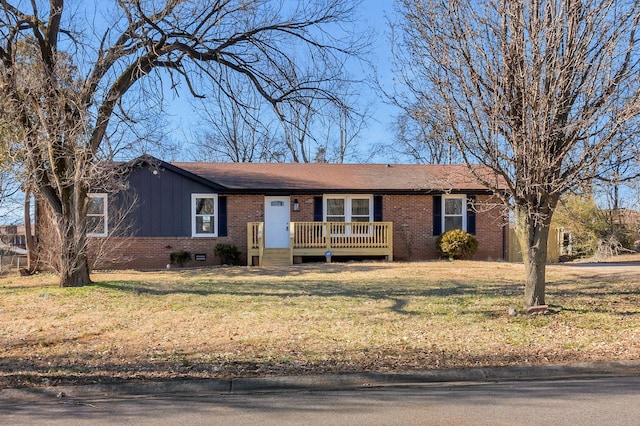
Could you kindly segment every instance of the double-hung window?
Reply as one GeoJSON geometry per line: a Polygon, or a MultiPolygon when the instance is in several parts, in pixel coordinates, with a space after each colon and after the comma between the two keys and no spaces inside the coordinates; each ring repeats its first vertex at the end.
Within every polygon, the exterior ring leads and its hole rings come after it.
{"type": "Polygon", "coordinates": [[[217,236],[217,221],[216,223],[218,205],[217,194],[192,194],[192,237],[213,237],[217,236]]]}
{"type": "Polygon", "coordinates": [[[443,206],[442,225],[443,232],[456,229],[466,230],[466,221],[467,211],[466,213],[467,204],[465,195],[446,195],[442,197],[443,206]]]}
{"type": "MultiPolygon", "coordinates": [[[[324,220],[327,222],[372,222],[373,201],[373,197],[365,195],[327,195],[324,197],[325,207],[325,215],[324,220]]],[[[361,226],[336,226],[332,229],[332,233],[343,234],[358,234],[370,232],[369,228],[365,226],[366,230],[361,226]]]]}
{"type": "Polygon", "coordinates": [[[344,198],[328,198],[325,200],[326,206],[326,210],[325,208],[326,216],[325,221],[330,222],[347,222],[345,206],[346,204],[344,198]]]}
{"type": "Polygon", "coordinates": [[[328,195],[324,197],[325,203],[325,221],[330,222],[372,222],[372,204],[373,197],[365,195],[328,195]]]}
{"type": "Polygon", "coordinates": [[[351,198],[350,201],[350,221],[355,222],[371,222],[372,220],[371,214],[372,210],[372,198],[351,198]]]}
{"type": "Polygon", "coordinates": [[[108,195],[105,193],[91,193],[86,196],[88,196],[88,200],[86,224],[86,235],[93,237],[103,237],[108,235],[108,226],[107,203],[108,195]]]}

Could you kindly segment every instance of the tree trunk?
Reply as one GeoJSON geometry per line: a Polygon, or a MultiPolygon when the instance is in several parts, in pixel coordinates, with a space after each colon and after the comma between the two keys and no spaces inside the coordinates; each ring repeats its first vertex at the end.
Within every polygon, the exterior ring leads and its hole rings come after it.
{"type": "Polygon", "coordinates": [[[66,200],[67,204],[62,214],[57,215],[56,221],[60,253],[59,257],[58,272],[60,280],[60,287],[80,287],[91,283],[89,272],[90,271],[87,254],[87,244],[84,217],[86,216],[84,204],[84,196],[85,192],[80,192],[81,195],[66,200]]]}
{"type": "Polygon", "coordinates": [[[27,270],[29,274],[33,274],[35,272],[37,263],[36,248],[35,242],[32,233],[31,218],[30,214],[31,206],[30,202],[31,192],[28,188],[26,191],[25,189],[24,208],[24,215],[25,237],[25,247],[27,251],[27,270]]]}
{"type": "Polygon", "coordinates": [[[520,244],[525,270],[526,278],[524,296],[524,303],[525,307],[537,306],[545,304],[545,281],[547,253],[547,249],[551,217],[543,218],[537,217],[528,212],[526,208],[522,208],[516,207],[516,230],[520,244]]]}
{"type": "Polygon", "coordinates": [[[60,287],[80,287],[86,285],[91,284],[88,262],[86,255],[79,255],[74,261],[74,265],[69,264],[72,262],[67,262],[66,267],[60,274],[60,287]]]}
{"type": "Polygon", "coordinates": [[[62,232],[61,245],[61,252],[59,269],[60,287],[80,287],[91,283],[89,272],[88,258],[86,252],[86,238],[82,235],[77,235],[77,229],[67,227],[68,232],[62,232]]]}

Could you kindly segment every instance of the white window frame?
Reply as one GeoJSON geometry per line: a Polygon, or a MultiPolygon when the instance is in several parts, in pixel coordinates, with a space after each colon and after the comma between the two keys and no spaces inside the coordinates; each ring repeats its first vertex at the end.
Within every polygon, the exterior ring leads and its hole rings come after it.
{"type": "MultiPolygon", "coordinates": [[[[367,194],[325,194],[323,197],[323,221],[327,223],[327,199],[343,199],[345,212],[344,211],[345,223],[352,222],[352,199],[365,199],[369,200],[369,220],[366,222],[373,222],[373,195],[367,194]]],[[[372,232],[372,228],[368,226],[368,232],[364,233],[352,233],[352,226],[344,226],[345,234],[339,233],[333,235],[339,236],[344,235],[370,235],[372,232]]]]}
{"type": "Polygon", "coordinates": [[[367,194],[327,194],[323,196],[323,221],[327,222],[327,199],[344,199],[345,201],[344,205],[345,209],[345,222],[352,222],[352,199],[369,199],[369,218],[368,222],[373,222],[373,195],[367,194]]]}
{"type": "Polygon", "coordinates": [[[85,234],[89,237],[104,237],[108,236],[108,193],[88,193],[86,197],[93,199],[99,198],[103,200],[103,214],[91,214],[87,211],[87,219],[90,217],[103,217],[103,221],[104,227],[103,232],[88,232],[85,234]]]}
{"type": "Polygon", "coordinates": [[[442,203],[441,210],[442,214],[441,225],[442,233],[447,232],[446,226],[446,217],[457,217],[460,215],[447,215],[445,206],[446,204],[446,200],[454,199],[458,199],[462,200],[462,210],[461,214],[462,220],[462,230],[467,231],[467,196],[464,194],[456,194],[454,195],[451,194],[447,195],[442,195],[442,203]]]}
{"type": "Polygon", "coordinates": [[[205,237],[217,237],[218,231],[218,195],[209,193],[191,193],[191,207],[192,237],[196,238],[205,237]],[[214,210],[213,214],[214,218],[213,223],[213,232],[207,233],[196,233],[196,200],[199,199],[214,199],[214,210]]]}

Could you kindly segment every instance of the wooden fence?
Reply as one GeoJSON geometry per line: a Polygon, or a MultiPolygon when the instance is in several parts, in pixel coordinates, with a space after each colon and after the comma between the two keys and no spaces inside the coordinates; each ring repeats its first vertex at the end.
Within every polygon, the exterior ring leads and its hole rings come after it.
{"type": "Polygon", "coordinates": [[[27,255],[0,255],[0,271],[4,271],[18,269],[22,268],[27,266],[27,255]]]}
{"type": "MultiPolygon", "coordinates": [[[[564,235],[564,228],[557,228],[550,230],[550,231],[547,249],[547,263],[556,263],[559,261],[559,257],[562,251],[562,247],[564,235]]],[[[517,235],[514,228],[509,228],[509,240],[508,244],[509,250],[508,257],[508,261],[517,263],[523,261],[521,250],[517,235]]]]}

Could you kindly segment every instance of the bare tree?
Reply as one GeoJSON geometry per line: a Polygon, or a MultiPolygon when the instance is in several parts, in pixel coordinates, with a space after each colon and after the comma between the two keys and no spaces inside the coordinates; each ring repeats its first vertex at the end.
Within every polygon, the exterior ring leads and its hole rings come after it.
{"type": "Polygon", "coordinates": [[[348,86],[346,80],[335,81],[333,92],[338,94],[332,99],[310,95],[295,104],[290,104],[282,110],[281,121],[282,136],[290,157],[295,162],[327,162],[342,163],[349,157],[353,158],[357,156],[356,149],[360,135],[370,117],[369,106],[359,107],[357,97],[350,95],[344,86],[348,86]]]}
{"type": "Polygon", "coordinates": [[[441,119],[429,103],[430,99],[424,97],[420,94],[425,90],[423,78],[416,78],[413,67],[407,62],[412,60],[410,56],[410,49],[404,41],[402,35],[406,32],[403,24],[396,25],[390,21],[391,30],[389,39],[391,46],[395,79],[396,84],[400,84],[403,90],[398,91],[388,90],[377,75],[375,83],[383,98],[389,103],[400,110],[394,121],[395,140],[389,143],[387,149],[399,155],[406,161],[407,158],[422,164],[459,164],[463,161],[462,156],[452,140],[455,136],[449,125],[441,119]]]}
{"type": "MultiPolygon", "coordinates": [[[[622,134],[618,137],[625,142],[618,144],[617,149],[613,151],[610,156],[604,159],[593,184],[594,191],[600,194],[604,202],[604,207],[616,211],[621,209],[631,207],[627,205],[632,200],[624,200],[625,196],[621,193],[630,188],[629,184],[640,177],[640,145],[636,140],[638,136],[622,134]]],[[[637,130],[633,133],[637,134],[637,130]]]]}
{"type": "Polygon", "coordinates": [[[366,162],[367,158],[363,157],[363,153],[359,150],[362,132],[366,129],[371,116],[371,103],[362,100],[360,96],[345,94],[341,103],[332,103],[325,106],[323,113],[318,119],[319,125],[317,130],[319,134],[318,141],[324,140],[320,147],[324,152],[325,159],[329,162],[336,163],[343,163],[347,161],[366,162]]]}
{"type": "Polygon", "coordinates": [[[457,148],[451,141],[453,137],[452,133],[443,122],[434,120],[429,117],[424,115],[424,109],[421,109],[418,115],[418,119],[413,118],[411,113],[408,111],[397,116],[395,124],[396,136],[396,145],[390,147],[400,153],[411,158],[418,163],[429,164],[460,164],[462,161],[462,157],[457,148]]]}
{"type": "Polygon", "coordinates": [[[496,0],[485,2],[453,0],[398,0],[398,10],[405,28],[397,61],[405,70],[405,77],[411,80],[408,89],[416,105],[424,105],[423,115],[434,116],[453,131],[453,140],[468,165],[483,164],[494,170],[499,177],[498,181],[476,176],[503,197],[513,210],[525,265],[526,277],[524,300],[525,306],[545,304],[545,264],[551,217],[561,195],[593,179],[602,163],[627,141],[616,136],[634,127],[640,112],[639,63],[637,29],[640,18],[640,3],[620,0],[526,0],[522,1],[496,0]]]}
{"type": "Polygon", "coordinates": [[[13,223],[20,217],[19,214],[21,210],[21,202],[22,200],[20,182],[16,177],[19,176],[19,172],[11,167],[11,164],[4,164],[0,163],[0,224],[5,225],[13,223]]]}
{"type": "Polygon", "coordinates": [[[313,95],[299,99],[297,102],[284,105],[279,111],[280,126],[282,130],[282,140],[287,149],[287,153],[293,162],[300,163],[308,163],[312,161],[312,149],[319,145],[312,130],[315,116],[320,100],[313,95]]]}
{"type": "Polygon", "coordinates": [[[222,84],[227,71],[234,72],[276,109],[284,102],[291,102],[311,90],[331,96],[319,76],[332,76],[328,69],[340,68],[344,57],[358,51],[352,36],[337,28],[347,28],[355,3],[333,0],[293,3],[259,0],[225,0],[209,2],[182,0],[159,2],[143,0],[122,0],[108,4],[77,3],[75,10],[67,8],[62,0],[19,2],[0,1],[0,116],[11,117],[21,130],[22,157],[33,189],[46,203],[51,212],[57,236],[59,260],[56,264],[61,286],[80,286],[90,282],[85,231],[88,202],[89,178],[95,170],[94,165],[112,120],[127,120],[127,113],[117,114],[118,108],[130,106],[128,95],[142,91],[151,95],[184,87],[196,96],[202,96],[198,83],[204,79],[222,84]],[[307,58],[305,72],[297,72],[297,59],[301,55],[307,58]]]}
{"type": "Polygon", "coordinates": [[[142,91],[131,91],[132,96],[126,96],[131,99],[122,100],[114,110],[113,117],[108,127],[96,157],[102,161],[123,161],[145,154],[153,155],[159,158],[168,158],[177,147],[170,139],[170,129],[168,124],[162,97],[142,91]]]}
{"type": "Polygon", "coordinates": [[[319,161],[344,162],[347,157],[353,157],[360,133],[370,117],[369,107],[358,105],[358,97],[348,93],[363,83],[350,79],[345,71],[339,71],[321,78],[315,83],[300,92],[300,97],[272,106],[230,71],[224,79],[225,83],[206,90],[214,95],[207,100],[195,99],[191,105],[202,119],[204,127],[193,133],[190,154],[193,159],[199,161],[268,162],[308,162],[319,161]]]}
{"type": "Polygon", "coordinates": [[[231,72],[222,83],[207,90],[212,95],[206,100],[195,100],[192,105],[202,119],[203,127],[192,134],[189,152],[194,161],[264,162],[283,161],[286,155],[286,149],[276,136],[277,120],[272,108],[264,102],[263,98],[231,72]]]}

